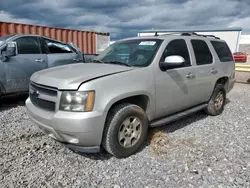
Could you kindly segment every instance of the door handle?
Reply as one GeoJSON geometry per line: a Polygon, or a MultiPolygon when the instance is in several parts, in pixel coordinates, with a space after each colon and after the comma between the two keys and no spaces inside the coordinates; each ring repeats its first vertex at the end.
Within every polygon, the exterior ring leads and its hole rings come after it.
{"type": "Polygon", "coordinates": [[[195,77],[191,72],[187,74],[186,77],[186,78],[191,79],[195,77]]]}
{"type": "Polygon", "coordinates": [[[37,59],[34,61],[39,62],[44,62],[44,59],[37,59]]]}
{"type": "Polygon", "coordinates": [[[217,70],[213,68],[211,71],[212,74],[217,74],[218,71],[217,70]]]}

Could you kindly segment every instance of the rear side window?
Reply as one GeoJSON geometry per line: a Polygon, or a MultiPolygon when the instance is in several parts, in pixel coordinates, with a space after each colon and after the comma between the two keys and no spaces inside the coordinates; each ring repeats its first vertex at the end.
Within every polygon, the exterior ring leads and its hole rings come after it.
{"type": "Polygon", "coordinates": [[[40,54],[41,52],[40,45],[39,41],[37,37],[21,37],[16,40],[18,50],[18,54],[40,54]]]}
{"type": "Polygon", "coordinates": [[[211,43],[215,50],[221,62],[223,62],[234,61],[233,57],[229,48],[227,44],[225,43],[227,42],[211,41],[211,43]]]}
{"type": "Polygon", "coordinates": [[[47,39],[43,40],[45,41],[45,44],[50,54],[51,53],[53,54],[58,53],[74,53],[72,49],[66,44],[62,43],[47,39]]]}
{"type": "Polygon", "coordinates": [[[194,50],[196,61],[197,65],[204,65],[213,63],[213,58],[208,46],[206,42],[202,40],[191,40],[192,46],[194,50]]]}

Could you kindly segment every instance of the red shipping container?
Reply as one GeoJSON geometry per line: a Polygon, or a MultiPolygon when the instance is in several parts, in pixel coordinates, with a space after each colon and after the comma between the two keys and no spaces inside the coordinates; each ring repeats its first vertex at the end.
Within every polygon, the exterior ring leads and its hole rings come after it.
{"type": "Polygon", "coordinates": [[[100,47],[98,46],[103,46],[107,47],[109,44],[110,38],[110,34],[108,33],[103,33],[92,31],[88,31],[76,30],[60,28],[43,26],[17,23],[0,22],[0,36],[2,36],[10,34],[34,34],[46,36],[67,43],[72,42],[76,45],[86,54],[95,54],[99,53],[100,47]],[[98,36],[102,36],[106,38],[105,39],[104,43],[106,44],[103,44],[103,40],[102,39],[102,44],[99,44],[98,40],[98,36]]]}

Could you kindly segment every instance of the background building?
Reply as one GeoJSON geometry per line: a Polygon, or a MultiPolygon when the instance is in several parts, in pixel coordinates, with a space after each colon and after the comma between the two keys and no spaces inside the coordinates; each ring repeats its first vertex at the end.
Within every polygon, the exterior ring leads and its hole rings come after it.
{"type": "Polygon", "coordinates": [[[242,52],[244,52],[248,54],[248,57],[247,62],[250,63],[250,35],[241,35],[240,43],[239,47],[239,51],[242,52]]]}
{"type": "Polygon", "coordinates": [[[241,52],[245,52],[249,54],[250,54],[250,35],[241,35],[240,43],[239,50],[241,52]]]}
{"type": "Polygon", "coordinates": [[[196,32],[197,34],[212,35],[213,35],[222,39],[226,41],[229,46],[229,47],[232,52],[233,53],[238,51],[239,49],[239,44],[241,36],[242,28],[238,27],[234,28],[227,28],[201,29],[194,28],[190,29],[162,29],[156,30],[158,29],[146,30],[142,31],[138,33],[138,36],[151,36],[155,34],[156,31],[159,35],[161,34],[165,34],[179,32],[196,32]]]}

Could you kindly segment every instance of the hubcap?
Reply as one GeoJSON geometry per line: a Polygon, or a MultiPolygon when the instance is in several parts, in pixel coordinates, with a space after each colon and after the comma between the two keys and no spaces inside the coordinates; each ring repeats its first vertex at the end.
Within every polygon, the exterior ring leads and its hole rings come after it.
{"type": "Polygon", "coordinates": [[[137,117],[130,117],[126,119],[125,119],[121,125],[118,134],[118,138],[120,145],[126,148],[129,148],[135,145],[140,138],[142,130],[141,132],[142,127],[141,122],[137,117]]]}
{"type": "Polygon", "coordinates": [[[222,107],[224,100],[224,96],[222,92],[219,92],[216,97],[215,99],[215,103],[214,103],[216,110],[218,110],[222,107]]]}

